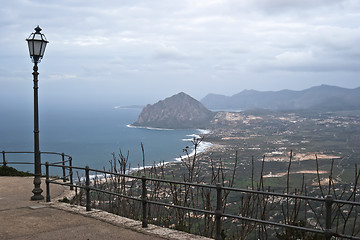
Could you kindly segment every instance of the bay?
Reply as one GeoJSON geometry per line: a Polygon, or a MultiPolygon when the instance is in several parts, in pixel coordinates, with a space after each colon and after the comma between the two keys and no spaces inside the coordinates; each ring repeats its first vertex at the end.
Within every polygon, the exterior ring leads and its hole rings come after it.
{"type": "MultiPolygon", "coordinates": [[[[191,142],[188,141],[192,134],[198,134],[199,130],[165,130],[141,128],[133,128],[127,126],[136,120],[141,111],[141,108],[100,108],[84,107],[67,109],[61,108],[54,109],[50,108],[43,109],[40,113],[40,151],[57,152],[67,154],[73,156],[73,165],[83,167],[87,165],[91,168],[100,169],[109,168],[110,162],[113,158],[113,153],[118,156],[120,149],[125,156],[129,151],[129,163],[132,168],[142,166],[142,158],[141,143],[143,143],[145,151],[145,165],[149,166],[155,163],[173,161],[184,153],[181,151],[187,146],[191,146],[191,142]]],[[[33,117],[32,109],[19,110],[15,109],[5,111],[1,118],[0,131],[0,151],[33,151],[33,117]]],[[[33,161],[33,154],[11,156],[7,153],[7,160],[22,161],[33,161]]],[[[32,171],[33,166],[29,165],[14,165],[17,169],[32,171]]],[[[42,162],[49,161],[55,161],[54,157],[42,155],[42,162]]]]}

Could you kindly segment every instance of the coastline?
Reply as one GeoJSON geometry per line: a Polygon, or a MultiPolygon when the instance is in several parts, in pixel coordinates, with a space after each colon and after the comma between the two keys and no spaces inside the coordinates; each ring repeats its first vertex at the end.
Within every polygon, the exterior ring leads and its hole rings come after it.
{"type": "Polygon", "coordinates": [[[131,128],[137,128],[144,129],[153,130],[157,130],[164,131],[162,130],[166,131],[173,130],[177,130],[175,129],[160,128],[148,127],[140,126],[136,126],[129,124],[127,125],[126,126],[126,127],[131,128]]]}
{"type": "MultiPolygon", "coordinates": [[[[165,161],[158,163],[154,165],[147,165],[140,167],[133,167],[129,169],[129,173],[143,170],[144,168],[147,169],[147,168],[163,166],[173,163],[177,163],[181,162],[181,159],[194,156],[195,154],[195,150],[193,146],[189,146],[191,150],[191,151],[188,155],[186,154],[165,162],[165,161]]],[[[194,138],[201,138],[200,134],[202,135],[211,133],[211,130],[207,129],[190,129],[196,131],[197,131],[197,133],[189,134],[184,137],[191,137],[189,138],[183,138],[182,141],[186,142],[190,142],[194,140],[194,138]]],[[[207,142],[203,141],[198,145],[197,150],[197,154],[207,152],[205,151],[213,146],[212,142],[207,142]]],[[[125,127],[132,128],[139,128],[158,131],[166,131],[181,130],[179,129],[155,128],[152,127],[134,126],[130,124],[129,124],[125,127]]]]}
{"type": "MultiPolygon", "coordinates": [[[[194,149],[187,155],[182,155],[177,158],[174,158],[173,161],[166,161],[160,162],[156,164],[152,165],[148,165],[140,167],[136,167],[136,168],[133,167],[128,170],[128,173],[136,172],[137,171],[141,171],[145,169],[151,168],[155,166],[155,167],[164,166],[171,164],[181,163],[181,160],[188,157],[192,157],[195,155],[195,151],[194,149]]],[[[197,154],[204,153],[213,146],[213,144],[209,142],[201,142],[198,147],[197,154]]],[[[184,140],[182,141],[188,141],[186,140],[182,139],[184,140]]]]}

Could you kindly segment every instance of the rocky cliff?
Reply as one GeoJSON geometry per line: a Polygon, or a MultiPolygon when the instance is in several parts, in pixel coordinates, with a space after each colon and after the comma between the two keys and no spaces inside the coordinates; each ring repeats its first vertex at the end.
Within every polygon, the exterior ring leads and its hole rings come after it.
{"type": "Polygon", "coordinates": [[[138,126],[159,128],[182,129],[187,129],[204,128],[208,126],[211,120],[215,114],[209,110],[201,103],[195,99],[186,94],[182,92],[173,96],[160,101],[152,105],[149,104],[145,107],[143,109],[136,122],[131,125],[138,126]]]}

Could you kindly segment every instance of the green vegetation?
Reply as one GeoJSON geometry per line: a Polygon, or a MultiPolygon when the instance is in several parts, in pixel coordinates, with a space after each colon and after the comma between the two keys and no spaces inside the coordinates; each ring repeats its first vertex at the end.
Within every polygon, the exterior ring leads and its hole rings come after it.
{"type": "Polygon", "coordinates": [[[67,197],[62,198],[64,199],[57,200],[60,202],[67,203],[71,203],[71,199],[70,201],[67,197]]]}
{"type": "Polygon", "coordinates": [[[0,168],[0,176],[22,176],[20,177],[29,176],[33,176],[33,174],[32,173],[20,171],[12,167],[7,167],[9,166],[2,165],[0,168]]]}

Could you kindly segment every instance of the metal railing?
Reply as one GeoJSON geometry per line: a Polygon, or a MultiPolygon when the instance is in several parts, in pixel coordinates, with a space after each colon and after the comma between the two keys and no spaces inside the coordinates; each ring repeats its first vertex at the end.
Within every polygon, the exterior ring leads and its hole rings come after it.
{"type": "MultiPolygon", "coordinates": [[[[340,200],[336,199],[331,195],[328,195],[323,198],[300,195],[279,193],[270,192],[246,189],[242,189],[222,186],[221,184],[211,185],[184,182],[171,180],[152,178],[144,176],[137,176],[133,175],[116,173],[109,171],[105,171],[94,169],[90,169],[88,166],[84,167],[72,167],[72,157],[64,153],[48,152],[41,152],[41,155],[52,155],[61,156],[61,161],[55,161],[51,163],[47,162],[44,164],[46,172],[46,201],[50,202],[50,184],[55,184],[69,186],[72,191],[75,187],[85,190],[85,200],[86,211],[91,211],[91,192],[99,192],[116,196],[122,198],[140,202],[142,207],[141,215],[142,221],[142,227],[146,228],[148,224],[147,210],[150,204],[189,211],[197,212],[214,216],[215,232],[215,239],[221,239],[222,225],[223,218],[228,218],[251,222],[258,224],[269,225],[282,228],[313,233],[323,235],[328,240],[333,237],[340,238],[360,240],[360,237],[348,235],[332,231],[332,223],[333,205],[336,204],[360,207],[360,202],[340,200]],[[325,207],[325,228],[312,228],[286,224],[267,220],[225,213],[223,205],[223,194],[226,192],[235,192],[245,194],[261,195],[275,197],[290,199],[295,199],[307,201],[313,201],[318,202],[325,207]],[[148,190],[147,183],[163,183],[171,185],[176,185],[185,186],[193,188],[205,188],[216,191],[215,204],[216,204],[215,211],[178,205],[172,203],[156,201],[148,199],[148,190]],[[90,171],[103,174],[105,176],[115,176],[124,178],[141,180],[141,196],[131,196],[102,189],[96,188],[93,184],[95,180],[91,180],[90,175],[90,171]],[[62,182],[50,179],[50,167],[62,169],[62,182]],[[82,184],[79,182],[74,184],[73,179],[73,170],[84,171],[85,179],[82,184]]],[[[33,162],[25,161],[7,161],[6,154],[33,154],[34,152],[9,152],[2,151],[2,165],[6,166],[9,164],[34,164],[33,162]]]]}
{"type": "Polygon", "coordinates": [[[152,178],[144,176],[137,176],[133,175],[116,173],[108,171],[103,171],[95,169],[91,169],[87,166],[85,167],[65,167],[71,169],[70,172],[74,170],[84,171],[85,179],[82,184],[62,183],[50,179],[50,167],[64,168],[62,165],[46,163],[46,200],[50,202],[50,184],[58,184],[73,187],[77,187],[85,191],[85,201],[86,211],[91,211],[91,192],[99,192],[116,196],[121,198],[130,199],[141,203],[142,209],[142,227],[146,228],[148,224],[147,210],[150,204],[161,206],[168,208],[182,209],[183,210],[197,212],[214,216],[215,232],[215,239],[219,240],[222,239],[222,222],[224,218],[229,218],[277,227],[299,231],[303,231],[323,235],[328,240],[333,237],[360,240],[360,237],[348,235],[332,231],[332,217],[334,204],[349,205],[359,207],[360,202],[339,200],[335,199],[332,195],[328,195],[324,198],[322,198],[300,195],[279,193],[235,188],[222,186],[221,184],[211,185],[184,182],[162,179],[152,178]],[[286,224],[267,220],[225,213],[223,205],[223,194],[226,192],[233,192],[276,197],[290,199],[299,199],[307,202],[312,201],[320,202],[325,208],[325,228],[312,228],[286,224]],[[185,186],[193,188],[205,188],[216,191],[215,211],[178,205],[168,202],[161,202],[148,199],[148,190],[147,183],[163,183],[171,185],[176,185],[185,186]],[[95,187],[94,182],[90,177],[90,171],[103,174],[103,176],[115,176],[130,179],[140,180],[141,196],[131,196],[95,187]]]}
{"type": "MultiPolygon", "coordinates": [[[[70,189],[73,190],[73,179],[72,162],[72,158],[71,156],[64,153],[52,152],[40,152],[41,157],[42,156],[46,156],[53,155],[61,157],[61,160],[53,160],[52,164],[61,164],[62,172],[62,178],[63,182],[70,181],[70,189]]],[[[3,166],[12,165],[34,165],[34,161],[27,161],[29,160],[21,161],[8,161],[6,155],[27,154],[34,154],[34,152],[20,151],[2,151],[2,164],[3,166]]],[[[45,166],[43,163],[40,165],[45,166]]]]}

